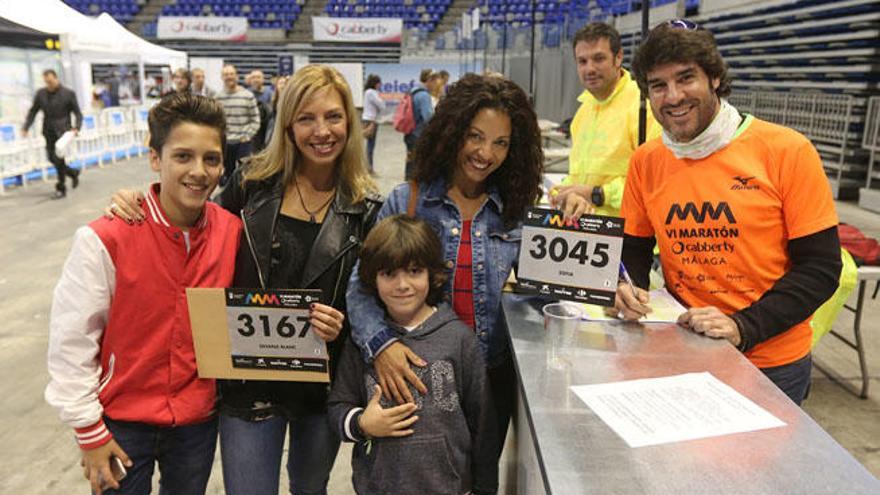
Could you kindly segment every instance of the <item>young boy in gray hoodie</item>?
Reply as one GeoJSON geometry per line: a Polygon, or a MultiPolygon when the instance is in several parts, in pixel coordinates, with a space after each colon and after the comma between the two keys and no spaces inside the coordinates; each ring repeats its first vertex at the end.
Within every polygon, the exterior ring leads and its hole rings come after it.
{"type": "Polygon", "coordinates": [[[399,405],[382,396],[374,368],[364,362],[352,341],[346,343],[328,402],[330,422],[344,441],[356,442],[352,457],[353,485],[357,494],[491,494],[497,491],[498,468],[492,450],[496,430],[484,364],[473,331],[460,321],[448,305],[440,305],[446,276],[440,242],[433,230],[423,221],[402,215],[386,217],[372,229],[363,244],[358,274],[364,285],[385,306],[387,319],[398,333],[397,338],[421,357],[427,365],[413,370],[428,388],[426,395],[410,389],[416,402],[399,405]]]}

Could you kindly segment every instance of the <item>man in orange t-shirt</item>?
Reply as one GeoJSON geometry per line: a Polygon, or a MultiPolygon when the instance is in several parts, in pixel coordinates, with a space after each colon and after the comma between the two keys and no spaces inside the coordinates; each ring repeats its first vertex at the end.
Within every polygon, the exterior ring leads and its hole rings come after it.
{"type": "MultiPolygon", "coordinates": [[[[808,392],[810,371],[811,315],[836,289],[841,268],[836,227],[838,221],[830,188],[819,155],[809,141],[796,131],[741,114],[722,97],[730,93],[730,79],[710,33],[685,20],[674,20],[653,29],[634,57],[633,66],[638,85],[649,97],[653,114],[663,128],[663,136],[640,147],[632,157],[622,204],[625,227],[623,261],[638,286],[646,289],[654,244],[658,245],[667,289],[690,309],[678,319],[684,327],[711,337],[726,339],[738,348],[798,405],[808,392]]],[[[626,319],[637,319],[649,311],[647,291],[619,286],[616,305],[626,319]]]]}

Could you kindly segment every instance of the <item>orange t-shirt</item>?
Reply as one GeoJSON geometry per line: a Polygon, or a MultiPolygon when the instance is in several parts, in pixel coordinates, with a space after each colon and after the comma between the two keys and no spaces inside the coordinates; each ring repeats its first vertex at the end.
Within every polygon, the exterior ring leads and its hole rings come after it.
{"type": "MultiPolygon", "coordinates": [[[[657,238],[667,288],[689,307],[715,306],[728,315],[755,303],[790,267],[787,245],[789,240],[810,235],[838,224],[832,193],[818,154],[808,139],[795,131],[748,116],[729,145],[702,160],[677,159],[660,139],[651,140],[634,153],[627,178],[622,207],[626,234],[657,238]]],[[[809,353],[812,333],[808,319],[754,347],[745,354],[757,367],[764,368],[790,364],[809,353]]]]}

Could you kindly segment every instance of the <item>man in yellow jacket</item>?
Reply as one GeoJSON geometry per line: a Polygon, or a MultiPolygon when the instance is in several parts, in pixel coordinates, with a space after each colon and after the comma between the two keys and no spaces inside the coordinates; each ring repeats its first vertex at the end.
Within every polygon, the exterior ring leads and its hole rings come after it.
{"type": "MultiPolygon", "coordinates": [[[[567,216],[577,217],[591,211],[602,215],[619,216],[625,181],[631,156],[639,144],[638,137],[639,88],[626,69],[622,68],[623,53],[619,33],[610,25],[598,21],[586,25],[574,35],[573,48],[579,78],[585,90],[577,99],[582,103],[571,123],[572,147],[569,157],[569,174],[551,193],[551,201],[554,206],[563,210],[567,216]]],[[[661,130],[648,110],[647,115],[647,140],[659,137],[661,130]]]]}

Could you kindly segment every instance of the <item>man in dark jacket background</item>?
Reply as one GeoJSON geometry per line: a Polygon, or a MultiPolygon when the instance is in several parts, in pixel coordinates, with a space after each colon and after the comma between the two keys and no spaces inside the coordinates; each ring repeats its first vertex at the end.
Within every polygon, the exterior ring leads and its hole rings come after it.
{"type": "Polygon", "coordinates": [[[79,182],[79,170],[72,169],[66,165],[64,158],[58,157],[55,152],[55,143],[64,133],[71,129],[76,132],[81,126],[83,118],[74,92],[62,86],[55,71],[47,68],[43,73],[43,77],[46,87],[41,89],[37,92],[22,129],[22,134],[26,137],[38,111],[43,111],[44,117],[42,132],[46,142],[46,149],[49,161],[55,166],[58,180],[53,199],[59,199],[65,197],[66,193],[65,177],[71,177],[73,189],[77,187],[79,182]],[[76,117],[76,125],[71,128],[70,117],[71,112],[76,117]]]}

